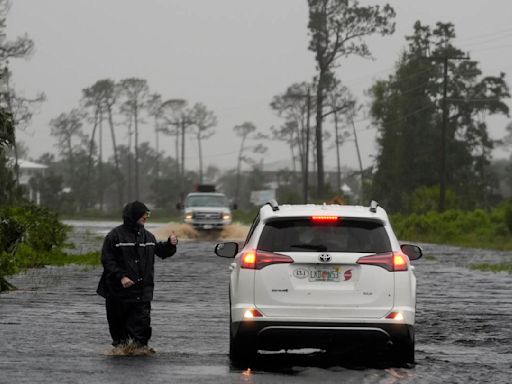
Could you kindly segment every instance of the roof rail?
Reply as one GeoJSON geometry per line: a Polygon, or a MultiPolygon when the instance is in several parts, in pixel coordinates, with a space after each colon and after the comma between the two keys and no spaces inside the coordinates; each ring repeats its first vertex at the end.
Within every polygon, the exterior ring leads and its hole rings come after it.
{"type": "Polygon", "coordinates": [[[379,205],[377,201],[373,200],[372,200],[370,204],[370,209],[369,207],[370,212],[375,213],[376,213],[377,209],[377,208],[379,205]]]}
{"type": "Polygon", "coordinates": [[[263,206],[268,205],[270,205],[273,211],[277,211],[279,210],[279,206],[276,200],[274,199],[272,199],[263,205],[263,206]]]}

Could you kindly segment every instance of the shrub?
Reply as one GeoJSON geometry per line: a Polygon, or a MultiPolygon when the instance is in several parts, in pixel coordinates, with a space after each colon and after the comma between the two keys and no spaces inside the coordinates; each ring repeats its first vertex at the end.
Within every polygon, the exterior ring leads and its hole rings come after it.
{"type": "Polygon", "coordinates": [[[14,288],[4,278],[25,268],[43,266],[53,253],[60,252],[65,241],[69,228],[58,221],[57,215],[47,209],[28,203],[15,206],[0,208],[0,291],[14,288]]]}
{"type": "Polygon", "coordinates": [[[40,251],[49,251],[55,248],[59,248],[63,246],[69,229],[68,227],[59,222],[57,214],[45,208],[34,205],[34,204],[27,203],[22,205],[4,209],[4,215],[16,221],[23,228],[23,235],[22,242],[34,249],[40,251]]]}
{"type": "Polygon", "coordinates": [[[512,234],[512,203],[510,203],[506,205],[504,209],[504,220],[507,227],[510,233],[512,234]]]}

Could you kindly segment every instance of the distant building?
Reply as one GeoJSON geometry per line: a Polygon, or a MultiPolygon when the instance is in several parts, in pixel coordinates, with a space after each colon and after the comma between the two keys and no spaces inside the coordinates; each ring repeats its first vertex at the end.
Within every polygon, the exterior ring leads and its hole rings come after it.
{"type": "MultiPolygon", "coordinates": [[[[295,185],[302,177],[301,171],[298,167],[294,170],[290,160],[281,160],[270,162],[261,162],[258,166],[258,168],[264,176],[266,186],[268,190],[276,190],[279,186],[288,185],[295,185]]],[[[352,179],[357,172],[346,167],[342,167],[340,174],[341,178],[341,184],[339,193],[341,193],[345,196],[351,198],[355,198],[359,191],[354,188],[352,179]]],[[[331,164],[325,164],[325,182],[333,187],[337,184],[337,168],[331,164]]],[[[310,185],[316,185],[316,170],[310,164],[309,175],[309,179],[310,185]]],[[[252,171],[244,171],[249,174],[252,171]]],[[[357,179],[356,183],[361,183],[357,179]]],[[[302,186],[297,187],[301,190],[302,186]]],[[[256,199],[256,195],[252,198],[256,199]]]]}
{"type": "Polygon", "coordinates": [[[48,167],[46,165],[26,160],[18,160],[19,172],[19,184],[24,187],[27,195],[26,197],[31,201],[37,204],[40,204],[40,192],[32,188],[29,182],[32,177],[39,175],[44,176],[45,172],[48,167]]]}

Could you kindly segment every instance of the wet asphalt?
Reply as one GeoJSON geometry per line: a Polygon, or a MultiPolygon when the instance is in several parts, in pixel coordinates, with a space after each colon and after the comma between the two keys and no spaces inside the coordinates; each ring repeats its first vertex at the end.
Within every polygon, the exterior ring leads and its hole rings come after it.
{"type": "MultiPolygon", "coordinates": [[[[415,263],[417,279],[416,365],[408,367],[395,367],[377,362],[348,362],[342,357],[327,356],[324,352],[285,354],[260,354],[249,371],[230,366],[228,355],[228,268],[230,260],[219,258],[212,253],[215,242],[181,239],[177,254],[170,259],[157,261],[155,297],[152,306],[153,337],[150,343],[157,353],[150,356],[111,356],[103,299],[94,293],[102,269],[82,266],[52,267],[30,270],[9,279],[19,290],[0,294],[0,383],[287,383],[470,383],[512,383],[512,274],[474,271],[467,267],[472,263],[512,261],[512,253],[422,244],[426,256],[415,263]]],[[[79,250],[99,248],[102,239],[89,230],[75,237],[80,244],[79,250]]]]}

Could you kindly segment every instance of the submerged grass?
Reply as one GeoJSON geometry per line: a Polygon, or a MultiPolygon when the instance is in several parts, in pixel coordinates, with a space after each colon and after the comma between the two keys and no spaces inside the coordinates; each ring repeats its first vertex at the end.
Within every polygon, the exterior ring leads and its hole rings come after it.
{"type": "Polygon", "coordinates": [[[493,264],[487,263],[484,263],[480,264],[475,264],[469,265],[470,269],[481,271],[492,272],[505,272],[512,273],[512,263],[505,263],[493,264]]]}
{"type": "Polygon", "coordinates": [[[45,252],[36,251],[22,243],[16,253],[15,258],[18,271],[19,270],[23,270],[29,268],[34,268],[48,266],[62,266],[72,264],[94,266],[100,264],[100,256],[99,252],[92,252],[76,255],[78,254],[70,254],[58,249],[45,252]]]}
{"type": "MultiPolygon", "coordinates": [[[[91,268],[100,264],[101,261],[99,252],[91,252],[78,255],[70,254],[66,253],[61,250],[54,250],[46,252],[36,251],[24,244],[21,244],[12,259],[13,263],[13,267],[10,272],[9,275],[22,272],[30,268],[42,268],[46,266],[82,265],[87,268],[91,268]]],[[[14,290],[17,288],[7,281],[6,276],[0,276],[0,292],[14,290]]]]}

